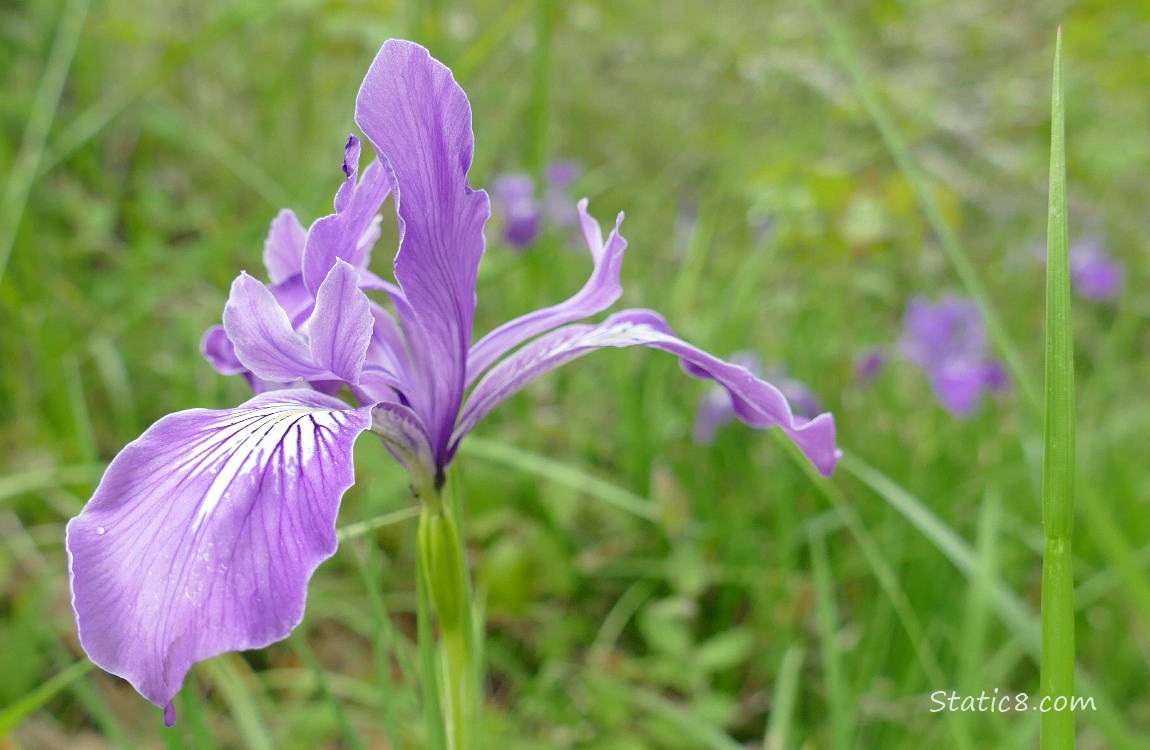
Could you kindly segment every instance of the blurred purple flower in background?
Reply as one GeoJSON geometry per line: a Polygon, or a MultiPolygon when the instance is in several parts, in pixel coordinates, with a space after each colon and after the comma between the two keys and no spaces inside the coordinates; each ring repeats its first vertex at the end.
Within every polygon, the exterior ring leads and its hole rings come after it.
{"type": "Polygon", "coordinates": [[[889,354],[885,347],[874,346],[863,351],[855,360],[855,378],[859,383],[867,384],[872,382],[886,365],[889,359],[889,354]]]}
{"type": "Polygon", "coordinates": [[[515,250],[525,250],[533,244],[544,229],[568,230],[578,235],[579,216],[570,197],[570,190],[581,171],[574,161],[555,161],[545,167],[545,184],[542,198],[537,197],[535,183],[531,176],[522,172],[503,173],[493,179],[491,189],[492,213],[500,221],[502,238],[515,250]]]}
{"type": "Polygon", "coordinates": [[[619,275],[626,243],[620,232],[622,213],[606,239],[581,200],[575,215],[594,265],[587,283],[569,299],[511,320],[472,343],[476,283],[490,210],[488,196],[467,184],[473,149],[471,106],[450,72],[419,45],[391,39],[379,51],[358,91],[355,120],[379,157],[360,172],[360,140],[347,141],[334,211],[305,228],[290,210],[274,219],[263,252],[270,285],[243,272],[234,282],[219,326],[204,335],[203,352],[221,373],[245,375],[257,395],[234,409],[181,411],[161,418],[113,459],[89,503],[67,526],[69,569],[80,641],[93,663],[128,680],[145,698],[164,708],[166,724],[175,722],[173,701],[193,663],[230,651],[259,648],[286,637],[302,619],[308,581],[318,565],[336,551],[335,517],[344,492],[354,483],[353,444],[361,433],[372,430],[407,471],[418,494],[438,495],[461,440],[494,408],[549,371],[599,348],[645,346],[672,353],[688,375],[720,384],[736,417],[756,428],[780,426],[821,473],[829,475],[839,458],[832,415],[797,417],[780,389],[679,339],[656,312],[623,309],[598,323],[577,323],[612,306],[622,294],[619,275]],[[393,198],[399,237],[392,283],[368,271],[371,249],[380,235],[378,214],[389,193],[393,198]],[[345,388],[358,407],[332,396],[345,388]],[[391,303],[384,308],[366,290],[391,303]]]}
{"type": "MultiPolygon", "coordinates": [[[[706,390],[699,402],[691,437],[698,445],[708,445],[714,442],[719,429],[737,418],[735,407],[729,392],[721,386],[715,385],[706,390]]],[[[767,378],[782,393],[790,404],[796,417],[796,422],[804,422],[823,412],[822,403],[812,389],[802,382],[787,376],[784,369],[778,366],[769,368],[767,378]]],[[[757,377],[762,369],[756,354],[746,351],[739,351],[731,356],[730,362],[744,368],[757,377]]]]}
{"type": "Polygon", "coordinates": [[[491,189],[492,211],[501,219],[503,239],[514,249],[525,249],[535,241],[540,231],[542,223],[541,207],[535,197],[534,180],[527,173],[507,173],[497,176],[492,182],[491,189]]]}
{"type": "Polygon", "coordinates": [[[1122,263],[1105,252],[1101,237],[1093,236],[1078,241],[1070,247],[1069,256],[1072,286],[1075,292],[1084,299],[1096,301],[1111,301],[1117,299],[1122,293],[1125,282],[1125,270],[1122,263]]]}
{"type": "Polygon", "coordinates": [[[958,416],[970,416],[985,391],[1000,392],[1009,386],[1008,376],[1002,365],[990,356],[986,335],[979,310],[973,300],[950,296],[933,305],[923,297],[914,297],[909,302],[904,315],[902,335],[897,345],[901,356],[917,366],[924,372],[936,397],[945,409],[958,416]]]}

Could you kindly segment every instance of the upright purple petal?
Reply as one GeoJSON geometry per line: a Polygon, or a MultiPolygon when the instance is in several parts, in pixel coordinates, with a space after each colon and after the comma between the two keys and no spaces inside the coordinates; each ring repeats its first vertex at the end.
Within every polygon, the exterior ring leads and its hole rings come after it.
{"type": "Polygon", "coordinates": [[[359,272],[345,261],[338,259],[317,291],[315,310],[307,324],[310,349],[313,361],[344,382],[356,385],[364,365],[375,321],[369,299],[358,287],[359,272]]]}
{"type": "Polygon", "coordinates": [[[311,391],[293,390],[261,394],[235,409],[216,411],[197,409],[165,416],[114,458],[90,502],[67,526],[67,545],[74,607],[83,648],[97,665],[128,680],[143,695],[158,706],[169,707],[192,664],[227,651],[260,648],[285,637],[302,619],[307,583],[316,566],[336,551],[335,517],[343,492],[354,483],[352,447],[357,436],[372,425],[371,406],[353,410],[336,399],[311,391]]]}
{"type": "Polygon", "coordinates": [[[345,150],[344,171],[347,177],[337,193],[335,202],[336,212],[316,220],[308,231],[302,264],[303,279],[307,288],[315,294],[337,260],[343,260],[358,269],[364,269],[369,261],[370,251],[379,235],[379,211],[390,190],[390,183],[383,164],[375,160],[360,174],[357,167],[360,149],[358,139],[352,135],[345,150]]]}
{"type": "Polygon", "coordinates": [[[490,213],[486,193],[472,190],[466,180],[473,153],[470,103],[448,69],[417,44],[392,39],[384,44],[367,73],[357,98],[356,121],[389,169],[398,217],[400,247],[395,262],[395,275],[415,316],[402,322],[409,335],[424,337],[431,359],[419,361],[420,378],[428,387],[428,425],[437,455],[443,456],[463,393],[466,358],[474,316],[477,268],[484,249],[483,227],[490,213]]]}
{"type": "Polygon", "coordinates": [[[271,283],[277,284],[301,273],[301,267],[307,233],[295,214],[289,209],[282,209],[272,222],[264,246],[263,259],[271,283]]]}
{"type": "Polygon", "coordinates": [[[624,217],[621,212],[608,239],[604,244],[599,223],[586,212],[587,200],[583,199],[577,204],[583,233],[594,262],[592,274],[581,290],[565,302],[526,314],[500,326],[485,336],[470,349],[467,369],[469,385],[497,360],[509,351],[535,336],[562,325],[589,317],[606,309],[616,302],[622,293],[619,275],[627,243],[619,231],[624,217]]]}
{"type": "Polygon", "coordinates": [[[472,391],[453,436],[453,447],[490,411],[535,379],[563,364],[601,347],[649,346],[669,352],[679,357],[684,370],[694,377],[714,380],[726,388],[738,418],[752,427],[763,428],[776,425],[782,428],[821,473],[829,475],[842,453],[836,448],[834,420],[830,414],[822,414],[808,421],[794,415],[786,399],[778,389],[753,375],[745,368],[722,361],[678,339],[660,316],[648,310],[625,310],[596,325],[573,325],[555,330],[531,342],[494,366],[472,391]]]}

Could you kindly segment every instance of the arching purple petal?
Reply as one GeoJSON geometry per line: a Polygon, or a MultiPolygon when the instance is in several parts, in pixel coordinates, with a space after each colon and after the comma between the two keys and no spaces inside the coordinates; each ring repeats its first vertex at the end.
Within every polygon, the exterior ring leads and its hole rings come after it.
{"type": "Polygon", "coordinates": [[[484,249],[483,227],[491,211],[486,193],[470,189],[466,176],[472,160],[473,144],[470,104],[449,70],[417,44],[392,39],[385,43],[371,65],[357,97],[356,121],[390,172],[398,218],[400,246],[395,262],[395,274],[416,320],[400,315],[408,335],[426,338],[428,357],[417,362],[430,411],[425,414],[437,456],[443,456],[464,390],[465,366],[474,315],[477,268],[484,249]]]}
{"type": "Polygon", "coordinates": [[[289,209],[282,209],[272,222],[264,246],[263,259],[271,283],[277,284],[301,273],[301,265],[307,234],[294,212],[289,209]]]}
{"type": "Polygon", "coordinates": [[[359,272],[345,261],[337,260],[318,290],[315,309],[307,325],[312,360],[342,381],[352,384],[357,384],[366,358],[374,324],[370,301],[358,287],[359,272]]]}
{"type": "Polygon", "coordinates": [[[822,414],[809,421],[795,416],[782,393],[772,385],[755,377],[744,368],[722,361],[678,339],[660,316],[649,310],[626,310],[612,316],[599,325],[570,325],[540,337],[500,362],[479,382],[471,393],[453,436],[452,447],[495,407],[535,379],[559,366],[593,350],[604,347],[650,346],[680,356],[684,371],[695,377],[715,380],[728,390],[737,417],[752,427],[763,428],[776,425],[781,427],[822,474],[829,475],[842,453],[836,448],[834,420],[830,414],[822,414]]]}
{"type": "Polygon", "coordinates": [[[619,277],[624,252],[628,244],[619,232],[624,217],[622,213],[618,215],[615,227],[604,245],[599,223],[587,213],[587,199],[582,199],[577,206],[583,233],[594,262],[592,274],[581,290],[565,302],[526,314],[500,326],[485,336],[471,348],[468,358],[468,386],[485,370],[506,353],[532,337],[568,323],[580,320],[605,310],[617,301],[622,293],[619,277]]]}
{"type": "Polygon", "coordinates": [[[293,328],[284,310],[264,285],[246,273],[242,273],[233,283],[223,316],[224,327],[239,361],[259,378],[277,382],[290,382],[300,379],[316,379],[327,376],[326,369],[316,366],[305,337],[293,328]]]}
{"type": "Polygon", "coordinates": [[[372,425],[372,406],[354,409],[333,398],[309,390],[286,390],[259,395],[237,408],[220,411],[197,409],[165,416],[114,458],[91,500],[66,529],[73,604],[83,647],[95,664],[130,681],[142,695],[160,707],[169,706],[193,663],[230,651],[258,648],[285,637],[302,620],[308,580],[316,567],[336,550],[335,519],[341,496],[354,482],[352,447],[357,436],[372,425]]]}
{"type": "MultiPolygon", "coordinates": [[[[344,170],[347,176],[336,197],[336,212],[315,221],[308,232],[303,259],[303,276],[306,287],[315,293],[338,258],[357,268],[364,268],[369,261],[370,251],[380,233],[378,213],[391,188],[384,165],[374,160],[360,175],[351,162],[345,161],[344,170]]],[[[353,137],[349,141],[346,159],[358,158],[359,142],[353,137]]]]}

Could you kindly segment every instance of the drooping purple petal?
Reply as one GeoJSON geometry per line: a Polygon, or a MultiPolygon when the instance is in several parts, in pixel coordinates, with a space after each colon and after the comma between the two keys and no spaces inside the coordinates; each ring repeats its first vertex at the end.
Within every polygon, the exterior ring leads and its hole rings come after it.
{"type": "Polygon", "coordinates": [[[371,406],[353,409],[335,399],[309,390],[287,390],[258,395],[236,409],[217,411],[197,409],[165,416],[114,458],[91,500],[66,529],[73,604],[84,649],[97,665],[130,681],[142,695],[160,707],[169,707],[192,664],[227,651],[258,648],[285,637],[302,619],[307,583],[314,569],[336,550],[335,517],[342,494],[354,481],[352,446],[357,436],[372,425],[371,406]]]}
{"type": "Polygon", "coordinates": [[[499,358],[532,337],[568,323],[584,319],[605,310],[617,301],[622,293],[619,275],[627,243],[619,231],[624,217],[622,213],[618,215],[616,225],[604,244],[599,223],[586,212],[587,200],[583,198],[577,206],[583,233],[594,262],[593,273],[580,291],[562,303],[526,314],[504,324],[489,333],[473,346],[468,356],[468,386],[499,358]]]}
{"type": "Polygon", "coordinates": [[[234,348],[223,326],[217,325],[209,328],[205,333],[201,341],[201,351],[203,355],[218,373],[228,376],[249,372],[236,356],[234,348]]]}
{"type": "Polygon", "coordinates": [[[264,245],[263,258],[270,282],[278,284],[300,273],[307,233],[294,212],[289,209],[282,209],[272,222],[264,245]]]}
{"type": "Polygon", "coordinates": [[[314,312],[307,324],[309,342],[312,360],[342,381],[353,385],[357,383],[366,358],[375,320],[372,314],[369,298],[358,288],[359,272],[342,259],[336,261],[318,290],[314,312]]]}
{"type": "Polygon", "coordinates": [[[470,105],[448,68],[432,58],[426,49],[409,42],[391,39],[385,43],[369,69],[357,97],[356,121],[389,169],[398,217],[400,247],[395,262],[395,275],[416,318],[402,320],[409,337],[420,336],[426,340],[431,359],[419,361],[420,381],[429,386],[428,426],[438,457],[444,454],[463,393],[466,358],[474,315],[477,268],[484,249],[483,228],[491,209],[485,192],[472,190],[466,179],[473,152],[470,105]]]}
{"type": "Polygon", "coordinates": [[[626,310],[611,316],[599,325],[573,325],[555,330],[533,341],[495,365],[472,391],[453,436],[453,448],[487,413],[535,379],[559,366],[593,350],[604,347],[648,346],[669,352],[679,357],[685,372],[692,376],[716,381],[727,389],[738,417],[752,427],[780,426],[821,473],[828,476],[841,455],[836,446],[834,421],[830,414],[822,414],[808,421],[795,416],[782,393],[772,385],[755,377],[745,368],[722,361],[678,339],[659,315],[649,310],[626,310]]]}

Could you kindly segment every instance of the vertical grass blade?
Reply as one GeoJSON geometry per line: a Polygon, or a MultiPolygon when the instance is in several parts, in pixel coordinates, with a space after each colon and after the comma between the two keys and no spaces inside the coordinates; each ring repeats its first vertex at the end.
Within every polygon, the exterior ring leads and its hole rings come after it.
{"type": "MultiPolygon", "coordinates": [[[[1052,90],[1050,175],[1048,229],[1044,449],[1042,502],[1045,539],[1043,566],[1041,616],[1042,623],[1041,694],[1053,699],[1074,694],[1074,614],[1071,540],[1073,521],[1073,490],[1075,458],[1074,381],[1070,297],[1070,279],[1066,206],[1065,145],[1061,28],[1057,33],[1052,90]]],[[[1041,724],[1041,750],[1066,750],[1074,747],[1074,713],[1068,710],[1043,713],[1041,724]]]]}
{"type": "Polygon", "coordinates": [[[70,0],[62,11],[60,22],[31,107],[21,143],[0,198],[0,280],[2,280],[31,189],[43,155],[48,133],[54,120],[64,86],[88,12],[90,0],[70,0]]]}

